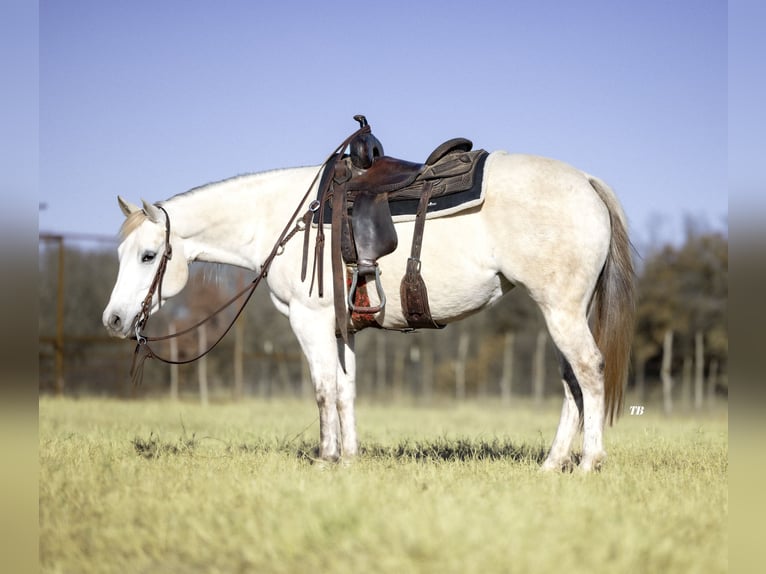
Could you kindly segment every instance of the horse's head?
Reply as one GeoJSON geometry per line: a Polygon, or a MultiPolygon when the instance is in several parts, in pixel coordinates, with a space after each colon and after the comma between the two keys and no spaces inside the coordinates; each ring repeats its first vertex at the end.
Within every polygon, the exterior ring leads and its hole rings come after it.
{"type": "Polygon", "coordinates": [[[159,298],[161,292],[162,302],[180,292],[188,281],[188,263],[184,255],[183,242],[170,228],[166,213],[158,206],[143,202],[143,209],[118,198],[119,204],[126,218],[121,230],[122,241],[118,249],[119,261],[119,271],[109,302],[104,311],[102,319],[104,325],[111,335],[124,338],[133,333],[143,303],[156,277],[166,251],[166,235],[170,229],[169,236],[173,254],[167,262],[160,288],[154,290],[149,313],[156,311],[161,303],[159,298]]]}

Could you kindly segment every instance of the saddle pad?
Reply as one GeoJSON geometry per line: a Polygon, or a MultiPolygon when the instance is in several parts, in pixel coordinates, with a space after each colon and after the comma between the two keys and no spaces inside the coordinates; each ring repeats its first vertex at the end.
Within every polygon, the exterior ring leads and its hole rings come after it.
{"type": "MultiPolygon", "coordinates": [[[[449,179],[440,180],[436,179],[429,180],[435,185],[427,209],[426,219],[430,219],[452,215],[482,204],[484,200],[484,191],[483,180],[485,163],[488,155],[485,151],[478,158],[473,182],[464,182],[464,185],[457,185],[449,179]],[[452,187],[465,188],[459,191],[451,191],[452,187]]],[[[418,187],[422,188],[425,182],[418,180],[408,189],[408,193],[403,197],[393,197],[388,200],[393,222],[415,221],[420,195],[417,191],[418,187]]],[[[331,207],[327,205],[324,211],[324,222],[327,224],[331,223],[332,215],[331,207]]],[[[318,217],[315,216],[314,225],[318,225],[318,217]]]]}

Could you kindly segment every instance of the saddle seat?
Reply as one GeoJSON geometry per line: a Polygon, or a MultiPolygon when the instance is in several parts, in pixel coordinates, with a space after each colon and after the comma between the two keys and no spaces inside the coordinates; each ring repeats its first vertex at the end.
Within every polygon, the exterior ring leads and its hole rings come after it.
{"type": "Polygon", "coordinates": [[[385,156],[378,158],[372,163],[371,167],[360,174],[352,177],[348,184],[348,190],[369,193],[380,194],[392,192],[412,184],[423,169],[424,164],[416,163],[385,156]]]}
{"type": "MultiPolygon", "coordinates": [[[[473,146],[472,142],[465,138],[453,138],[439,145],[428,157],[424,163],[417,163],[388,156],[375,157],[369,164],[369,168],[362,170],[352,170],[352,176],[348,185],[349,193],[354,191],[378,193],[391,193],[414,184],[418,176],[422,180],[448,177],[468,171],[470,161],[458,156],[457,162],[446,162],[442,166],[436,165],[449,154],[460,152],[470,152],[473,146]]],[[[367,161],[367,157],[358,158],[353,147],[350,157],[352,166],[358,166],[367,161]]]]}

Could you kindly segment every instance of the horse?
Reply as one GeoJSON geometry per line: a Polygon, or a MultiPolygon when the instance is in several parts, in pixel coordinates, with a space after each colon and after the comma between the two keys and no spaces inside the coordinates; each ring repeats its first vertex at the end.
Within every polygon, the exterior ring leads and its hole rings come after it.
{"type": "MultiPolygon", "coordinates": [[[[540,308],[559,358],[564,395],[558,427],[541,470],[572,469],[577,461],[572,452],[575,436],[583,431],[579,468],[585,472],[600,468],[606,456],[603,440],[604,428],[620,415],[627,376],[635,313],[635,281],[626,218],[614,191],[603,181],[559,160],[495,150],[488,155],[483,170],[483,203],[456,214],[428,220],[422,247],[422,276],[426,284],[432,317],[440,325],[450,324],[491,306],[514,287],[522,285],[540,308]]],[[[319,459],[326,462],[352,461],[358,452],[355,410],[355,351],[353,331],[344,339],[338,337],[332,290],[321,295],[300,278],[303,255],[302,241],[283,242],[273,258],[274,245],[284,224],[293,217],[302,192],[315,184],[321,165],[274,170],[238,176],[192,189],[155,204],[144,201],[140,207],[118,197],[118,203],[126,218],[120,230],[119,269],[102,322],[111,335],[126,338],[135,333],[144,298],[149,315],[185,287],[193,260],[229,264],[257,272],[270,263],[265,280],[276,308],[287,317],[309,365],[320,421],[319,459]],[[166,265],[156,291],[151,286],[161,264],[166,265]],[[173,257],[161,263],[160,254],[171,249],[173,257]]],[[[380,278],[388,303],[374,318],[379,328],[405,331],[408,324],[401,310],[399,284],[407,266],[408,250],[400,248],[380,259],[380,278]]],[[[401,221],[394,224],[401,244],[408,245],[413,235],[414,222],[401,221]]],[[[325,270],[330,268],[331,252],[324,250],[325,270]]]]}

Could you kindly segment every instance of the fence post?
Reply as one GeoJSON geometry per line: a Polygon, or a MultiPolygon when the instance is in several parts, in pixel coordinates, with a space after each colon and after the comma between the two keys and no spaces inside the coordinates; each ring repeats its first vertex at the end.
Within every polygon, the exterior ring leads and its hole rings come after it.
{"type": "Polygon", "coordinates": [[[386,378],[387,374],[386,369],[386,336],[384,332],[376,332],[376,359],[375,382],[375,389],[374,394],[377,399],[383,398],[386,387],[386,378]]]}
{"type": "Polygon", "coordinates": [[[661,375],[663,391],[663,397],[664,411],[666,415],[672,414],[673,406],[672,392],[673,382],[671,374],[673,338],[674,336],[673,330],[668,329],[665,334],[663,342],[663,353],[661,367],[661,375]]]}
{"type": "MultiPolygon", "coordinates": [[[[179,364],[170,364],[170,398],[173,402],[178,400],[179,368],[179,364]]],[[[171,337],[169,340],[169,346],[170,360],[176,362],[178,361],[178,343],[177,338],[171,336],[176,334],[176,327],[174,322],[169,323],[169,333],[171,337]]]]}
{"type": "Polygon", "coordinates": [[[694,392],[694,407],[698,410],[702,409],[704,401],[704,341],[703,334],[700,330],[695,333],[695,359],[694,392]]]}
{"type": "Polygon", "coordinates": [[[680,392],[679,390],[681,408],[685,410],[689,409],[691,405],[692,385],[692,377],[693,359],[687,350],[683,356],[681,376],[680,392]]]}
{"type": "Polygon", "coordinates": [[[404,385],[405,361],[405,349],[400,345],[395,348],[394,352],[392,372],[392,397],[394,401],[399,401],[402,397],[402,390],[404,385]]]}
{"type": "MultiPolygon", "coordinates": [[[[202,356],[198,362],[198,371],[199,385],[200,399],[202,406],[208,406],[208,392],[207,369],[207,356],[202,356]]],[[[198,352],[201,354],[207,350],[207,337],[205,325],[204,324],[198,327],[198,352]]]]}
{"type": "Polygon", "coordinates": [[[511,393],[513,377],[513,368],[514,350],[515,334],[512,330],[505,333],[504,343],[503,362],[501,379],[500,383],[501,397],[501,403],[506,406],[511,404],[511,393]]]}
{"type": "Polygon", "coordinates": [[[712,408],[715,403],[715,388],[716,388],[719,365],[717,358],[711,360],[709,375],[708,373],[707,388],[707,396],[708,406],[712,408]]]}
{"type": "Polygon", "coordinates": [[[460,334],[458,344],[457,357],[455,365],[456,375],[456,392],[455,396],[458,401],[464,401],[466,392],[466,377],[467,361],[470,339],[467,331],[463,329],[460,334]]]}
{"type": "Polygon", "coordinates": [[[58,274],[57,297],[56,335],[55,350],[55,394],[59,396],[63,395],[65,382],[64,377],[64,282],[65,278],[64,269],[64,241],[63,236],[57,236],[56,240],[58,244],[58,274]]]}
{"type": "MultiPolygon", "coordinates": [[[[234,388],[233,393],[235,400],[241,400],[244,396],[244,350],[245,326],[247,315],[246,313],[242,313],[237,319],[234,328],[235,333],[233,365],[234,375],[234,388]]],[[[245,280],[245,275],[243,270],[240,270],[237,275],[237,291],[243,291],[245,280]]]]}
{"type": "Polygon", "coordinates": [[[244,395],[244,380],[243,371],[244,343],[245,321],[245,314],[243,313],[237,320],[235,324],[234,355],[233,359],[234,381],[234,396],[235,400],[241,400],[244,395]]]}
{"type": "Polygon", "coordinates": [[[422,394],[422,400],[425,405],[431,405],[434,383],[434,364],[435,360],[434,353],[435,353],[432,333],[420,335],[424,338],[424,343],[421,349],[422,394]]]}

